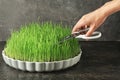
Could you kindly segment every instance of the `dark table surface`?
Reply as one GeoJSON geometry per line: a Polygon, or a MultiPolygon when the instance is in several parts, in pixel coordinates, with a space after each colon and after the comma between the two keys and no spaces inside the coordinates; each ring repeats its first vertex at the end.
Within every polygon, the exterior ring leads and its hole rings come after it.
{"type": "MultiPolygon", "coordinates": [[[[51,72],[44,72],[40,73],[34,72],[26,72],[14,69],[5,64],[3,60],[1,54],[0,57],[0,80],[120,80],[120,42],[91,42],[85,41],[87,42],[80,42],[83,53],[82,52],[81,61],[80,59],[79,63],[72,67],[64,70],[51,72]]],[[[0,42],[0,52],[2,51],[5,45],[5,42],[0,42]]]]}

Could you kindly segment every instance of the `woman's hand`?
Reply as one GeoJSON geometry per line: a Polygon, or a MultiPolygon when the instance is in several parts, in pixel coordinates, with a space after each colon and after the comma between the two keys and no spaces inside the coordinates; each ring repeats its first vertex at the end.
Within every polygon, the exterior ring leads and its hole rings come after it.
{"type": "Polygon", "coordinates": [[[79,31],[81,29],[85,28],[90,27],[89,31],[86,33],[86,36],[90,36],[100,25],[104,22],[107,17],[107,15],[106,17],[103,13],[102,14],[100,10],[95,10],[97,11],[94,11],[83,16],[77,23],[74,27],[72,31],[72,33],[79,31]]]}

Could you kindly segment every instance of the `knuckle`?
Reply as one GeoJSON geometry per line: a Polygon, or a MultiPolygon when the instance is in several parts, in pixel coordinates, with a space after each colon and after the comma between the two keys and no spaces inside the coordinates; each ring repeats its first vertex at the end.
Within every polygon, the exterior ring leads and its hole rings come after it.
{"type": "Polygon", "coordinates": [[[81,19],[86,19],[86,15],[85,15],[81,17],[83,18],[81,19]]]}

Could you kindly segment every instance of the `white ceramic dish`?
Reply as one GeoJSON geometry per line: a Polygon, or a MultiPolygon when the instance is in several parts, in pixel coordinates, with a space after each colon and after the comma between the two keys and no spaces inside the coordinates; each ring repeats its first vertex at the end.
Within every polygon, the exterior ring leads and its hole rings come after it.
{"type": "Polygon", "coordinates": [[[31,62],[25,61],[17,60],[10,58],[9,57],[5,55],[4,50],[2,52],[3,61],[4,60],[6,64],[14,68],[25,71],[35,72],[36,70],[36,72],[51,71],[59,70],[64,69],[70,67],[74,65],[78,62],[79,62],[82,52],[83,51],[79,52],[81,53],[76,56],[72,58],[70,58],[66,60],[57,61],[49,62],[31,62]]]}

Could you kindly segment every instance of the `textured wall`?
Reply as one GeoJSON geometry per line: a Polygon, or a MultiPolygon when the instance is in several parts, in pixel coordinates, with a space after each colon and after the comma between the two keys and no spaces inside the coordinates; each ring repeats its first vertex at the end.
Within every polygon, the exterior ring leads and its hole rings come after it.
{"type": "MultiPolygon", "coordinates": [[[[102,5],[109,0],[0,0],[0,41],[8,39],[12,30],[18,30],[21,24],[22,25],[23,25],[27,23],[39,21],[39,22],[46,21],[52,21],[56,23],[60,23],[61,22],[70,26],[71,27],[78,21],[81,16],[87,13],[96,9],[102,5]]],[[[120,14],[119,12],[115,14],[114,14],[108,18],[102,26],[97,30],[100,30],[103,34],[103,35],[99,40],[109,41],[112,40],[120,40],[120,14]]]]}

